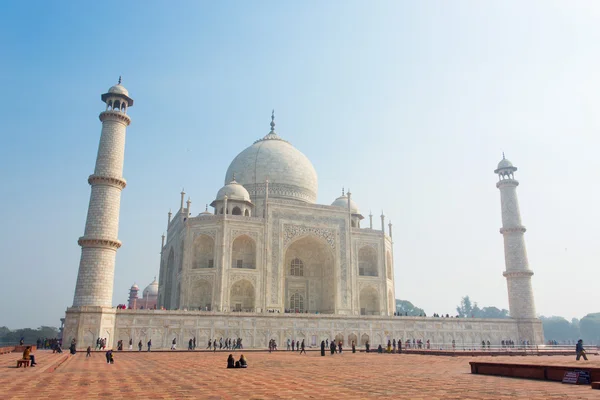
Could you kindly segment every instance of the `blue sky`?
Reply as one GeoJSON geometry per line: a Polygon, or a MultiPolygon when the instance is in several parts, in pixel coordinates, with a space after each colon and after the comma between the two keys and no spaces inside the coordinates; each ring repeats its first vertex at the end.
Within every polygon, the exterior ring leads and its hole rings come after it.
{"type": "Polygon", "coordinates": [[[100,97],[120,76],[136,103],[129,111],[133,121],[128,130],[124,176],[129,184],[123,193],[119,239],[124,243],[117,256],[114,303],[124,303],[133,281],[144,287],[158,274],[160,241],[169,208],[177,209],[182,186],[192,198],[192,212],[200,212],[221,187],[228,164],[240,151],[268,132],[271,108],[276,110],[277,131],[311,159],[319,176],[319,203],[330,204],[348,186],[364,214],[384,212],[394,225],[396,294],[433,313],[450,313],[466,294],[484,306],[508,307],[500,226],[500,202],[493,172],[503,150],[518,168],[520,199],[538,314],[579,317],[598,310],[600,190],[596,184],[599,162],[600,51],[600,7],[594,2],[375,1],[131,2],[111,3],[21,1],[0,5],[0,68],[4,88],[0,101],[0,221],[0,238],[2,286],[0,324],[14,328],[57,324],[72,301],[80,253],[77,239],[83,232],[89,193],[88,176],[93,170],[101,126],[97,116],[103,109],[100,97]]]}

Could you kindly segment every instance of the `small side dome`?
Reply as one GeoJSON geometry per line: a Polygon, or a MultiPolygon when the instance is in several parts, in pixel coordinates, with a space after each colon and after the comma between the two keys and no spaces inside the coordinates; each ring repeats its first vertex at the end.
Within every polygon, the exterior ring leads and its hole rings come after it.
{"type": "Polygon", "coordinates": [[[125,87],[120,84],[117,84],[108,89],[108,93],[115,94],[119,94],[127,96],[129,96],[129,92],[128,91],[125,87]]]}
{"type": "Polygon", "coordinates": [[[155,277],[153,281],[153,282],[146,287],[143,292],[143,297],[146,298],[149,296],[157,296],[158,294],[158,283],[155,277]]]}
{"type": "MultiPolygon", "coordinates": [[[[339,197],[330,205],[347,209],[348,207],[348,198],[346,195],[342,189],[342,196],[339,197]]],[[[360,214],[358,206],[353,200],[350,200],[350,208],[352,213],[355,214],[360,214]]]]}
{"type": "Polygon", "coordinates": [[[504,175],[507,173],[517,171],[517,169],[509,160],[505,158],[504,154],[503,152],[503,157],[501,161],[498,164],[498,166],[494,173],[504,175]]]}
{"type": "Polygon", "coordinates": [[[509,160],[504,158],[499,163],[497,169],[501,169],[514,167],[513,166],[513,165],[509,160]]]}
{"type": "Polygon", "coordinates": [[[216,200],[223,200],[226,195],[229,200],[235,200],[251,202],[250,196],[247,190],[240,184],[234,179],[219,190],[216,197],[216,200]]]}
{"type": "Polygon", "coordinates": [[[208,204],[207,204],[205,209],[206,210],[202,212],[197,216],[212,216],[213,214],[209,211],[208,210],[208,204]]]}
{"type": "Polygon", "coordinates": [[[131,286],[131,290],[132,289],[138,290],[139,288],[137,284],[135,283],[131,286]]]}

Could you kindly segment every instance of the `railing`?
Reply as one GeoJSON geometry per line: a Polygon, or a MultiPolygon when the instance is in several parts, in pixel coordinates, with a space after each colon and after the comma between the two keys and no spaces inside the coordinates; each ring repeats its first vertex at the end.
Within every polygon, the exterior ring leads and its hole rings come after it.
{"type": "MultiPolygon", "coordinates": [[[[403,341],[402,346],[402,350],[420,350],[443,351],[456,351],[460,352],[464,351],[491,352],[504,352],[508,353],[515,352],[521,352],[541,354],[553,352],[575,352],[575,345],[539,345],[516,343],[512,345],[492,344],[488,345],[486,341],[485,347],[482,343],[429,343],[423,342],[420,344],[411,342],[410,345],[403,341]]],[[[588,352],[596,352],[600,351],[600,346],[589,346],[584,346],[588,352]]]]}

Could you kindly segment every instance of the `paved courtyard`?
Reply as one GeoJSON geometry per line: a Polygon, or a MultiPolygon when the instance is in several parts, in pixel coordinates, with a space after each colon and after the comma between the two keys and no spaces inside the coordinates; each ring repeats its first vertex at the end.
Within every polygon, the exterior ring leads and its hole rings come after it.
{"type": "MultiPolygon", "coordinates": [[[[214,353],[178,351],[174,352],[115,353],[115,365],[106,365],[104,353],[96,353],[88,360],[83,352],[71,357],[65,354],[53,354],[49,351],[37,351],[38,367],[25,369],[14,368],[18,354],[0,355],[0,399],[91,399],[96,398],[129,399],[360,399],[368,398],[391,399],[599,399],[600,392],[587,386],[564,385],[560,383],[497,377],[470,374],[469,360],[482,361],[563,364],[577,365],[571,356],[465,357],[351,353],[323,357],[317,352],[310,352],[306,355],[282,351],[270,354],[265,352],[245,352],[249,365],[249,369],[225,369],[228,351],[214,353]]],[[[591,356],[587,364],[600,368],[600,356],[591,356]]],[[[240,351],[233,354],[239,359],[240,351]]]]}

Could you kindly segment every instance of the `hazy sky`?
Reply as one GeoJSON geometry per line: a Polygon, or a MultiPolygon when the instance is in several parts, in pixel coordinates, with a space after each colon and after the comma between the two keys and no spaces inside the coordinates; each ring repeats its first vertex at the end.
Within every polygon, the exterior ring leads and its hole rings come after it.
{"type": "Polygon", "coordinates": [[[396,294],[431,313],[452,313],[464,294],[483,305],[508,309],[499,200],[494,171],[503,151],[516,166],[520,202],[538,314],[577,317],[600,310],[599,186],[600,160],[600,6],[597,2],[363,1],[343,1],[135,2],[9,2],[0,6],[0,71],[4,87],[0,99],[0,241],[1,261],[0,324],[11,328],[56,325],[72,301],[80,255],[77,239],[83,234],[90,189],[86,179],[93,171],[101,127],[98,115],[104,108],[99,98],[120,76],[136,103],[129,111],[133,123],[128,127],[124,175],[129,183],[122,196],[119,239],[124,243],[116,258],[114,304],[127,302],[128,288],[136,281],[143,289],[159,271],[160,235],[166,230],[168,208],[177,209],[182,186],[191,197],[194,216],[210,203],[223,182],[227,166],[238,153],[268,132],[271,108],[276,110],[277,131],[311,159],[319,176],[319,203],[330,204],[348,186],[364,215],[384,213],[393,222],[396,294]]]}

